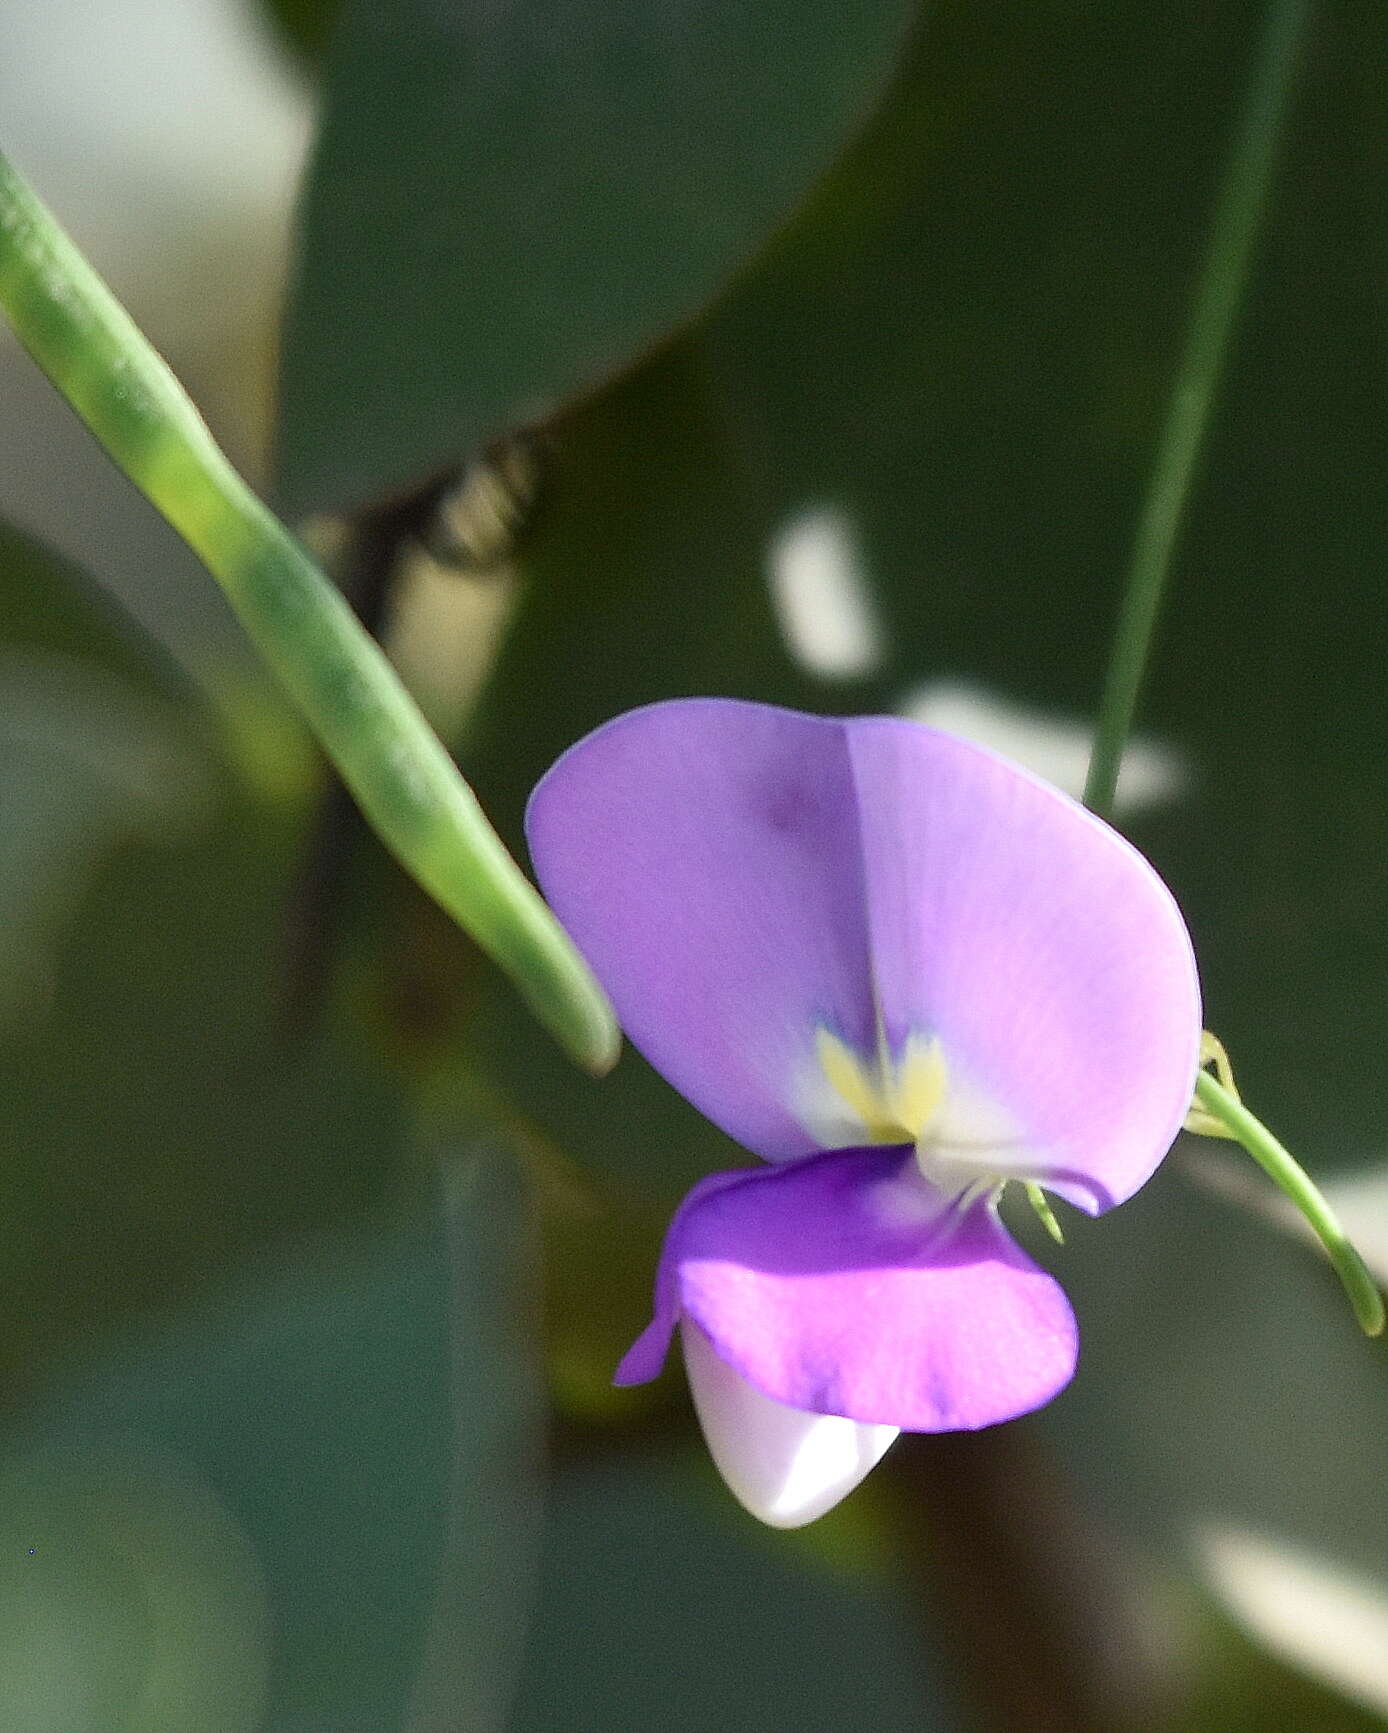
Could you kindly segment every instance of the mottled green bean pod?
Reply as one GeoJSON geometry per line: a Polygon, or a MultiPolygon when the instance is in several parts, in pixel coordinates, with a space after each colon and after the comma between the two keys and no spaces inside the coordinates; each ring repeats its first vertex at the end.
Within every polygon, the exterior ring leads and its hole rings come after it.
{"type": "Polygon", "coordinates": [[[542,1020],[580,1063],[599,1073],[615,1062],[620,1036],[607,999],[573,946],[491,828],[473,793],[386,659],[332,583],[235,471],[174,376],[14,168],[0,155],[0,300],[20,339],[115,462],[196,552],[218,581],[256,646],[290,692],[376,833],[412,875],[507,972],[542,1020]]]}

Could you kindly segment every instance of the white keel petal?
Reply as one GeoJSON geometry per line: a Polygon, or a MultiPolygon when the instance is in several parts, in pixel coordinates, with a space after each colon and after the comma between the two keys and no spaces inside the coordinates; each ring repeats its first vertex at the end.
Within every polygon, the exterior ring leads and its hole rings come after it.
{"type": "Polygon", "coordinates": [[[680,1325],[685,1365],[692,1396],[711,1455],[731,1491],[748,1512],[769,1526],[788,1529],[803,1526],[825,1514],[864,1479],[898,1435],[898,1427],[865,1423],[795,1409],[763,1395],[718,1356],[704,1332],[687,1318],[680,1325]]]}

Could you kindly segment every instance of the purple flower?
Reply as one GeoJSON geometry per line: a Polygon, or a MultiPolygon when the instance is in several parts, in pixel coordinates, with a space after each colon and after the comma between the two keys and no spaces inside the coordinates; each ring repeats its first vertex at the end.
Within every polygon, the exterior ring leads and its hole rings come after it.
{"type": "Polygon", "coordinates": [[[861,1481],[899,1431],[974,1430],[1041,1406],[1069,1382],[1077,1357],[1076,1322],[1062,1290],[1009,1236],[996,1211],[1006,1181],[1034,1182],[1094,1215],[1132,1195],[1160,1163],[1189,1109],[1200,1044],[1200,998],[1188,934],[1171,896],[1144,860],[1116,833],[1057,791],[978,746],[896,718],[830,720],[733,700],[684,700],[655,705],[617,718],[567,751],[535,790],[527,820],[532,853],[544,892],[610,994],[632,1042],[696,1107],[770,1166],[713,1175],[693,1188],[670,1224],[657,1277],[654,1319],[620,1363],[619,1384],[654,1378],[678,1324],[695,1402],[716,1464],[749,1511],[779,1527],[818,1517],[861,1481]]]}

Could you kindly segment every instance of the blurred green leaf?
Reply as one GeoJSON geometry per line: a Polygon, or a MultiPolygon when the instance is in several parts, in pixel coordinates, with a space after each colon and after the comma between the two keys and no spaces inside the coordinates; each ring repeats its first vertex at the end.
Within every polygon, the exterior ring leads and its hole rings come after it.
{"type": "MultiPolygon", "coordinates": [[[[212,1280],[257,1246],[355,1216],[378,1203],[402,1173],[399,1090],[372,1059],[337,1030],[292,1042],[282,1029],[282,908],[299,847],[294,815],[254,799],[228,779],[205,823],[175,839],[130,834],[89,870],[51,948],[40,987],[0,1035],[0,1094],[5,1102],[5,1161],[0,1167],[0,1204],[7,1226],[0,1248],[0,1384],[24,1386],[65,1342],[99,1339],[148,1306],[165,1305],[212,1280]]],[[[44,814],[71,824],[63,809],[68,783],[40,785],[44,808],[13,816],[6,853],[40,852],[30,832],[44,814]]],[[[55,831],[50,848],[55,872],[70,870],[55,831]]]]}
{"type": "Polygon", "coordinates": [[[127,1332],[95,1360],[68,1368],[9,1430],[5,1535],[19,1553],[0,1578],[0,1657],[26,1644],[28,1666],[0,1667],[0,1723],[32,1733],[373,1733],[500,1729],[523,1631],[537,1536],[539,1403],[529,1342],[530,1260],[522,1191],[508,1168],[481,1148],[465,1154],[451,1178],[426,1177],[396,1219],[307,1238],[252,1263],[173,1322],[127,1332]]]}
{"type": "Polygon", "coordinates": [[[47,988],[49,947],[97,865],[119,844],[138,836],[157,844],[177,841],[210,816],[218,779],[207,735],[173,666],[84,575],[31,539],[0,523],[0,905],[0,1020],[42,1000],[47,988]]]}
{"type": "Polygon", "coordinates": [[[342,0],[261,0],[261,6],[277,36],[292,53],[310,66],[316,68],[325,53],[342,6],[342,0]]]}
{"type": "Polygon", "coordinates": [[[146,690],[177,702],[191,702],[194,690],[170,657],[126,615],[112,597],[83,570],[20,530],[0,519],[0,642],[92,661],[146,690]]]}
{"type": "Polygon", "coordinates": [[[802,1545],[757,1527],[733,1504],[705,1461],[696,1487],[678,1458],[624,1451],[601,1463],[572,1462],[556,1479],[539,1599],[513,1724],[514,1733],[644,1733],[656,1726],[674,1733],[759,1733],[793,1728],[798,1733],[942,1733],[962,1727],[947,1677],[927,1665],[905,1588],[816,1558],[802,1545]]]}
{"type": "Polygon", "coordinates": [[[237,1523],[188,1467],[155,1448],[123,1440],[99,1445],[40,1448],[6,1465],[0,1478],[0,1724],[30,1733],[253,1733],[260,1729],[266,1673],[263,1595],[254,1557],[237,1523]]]}
{"type": "Polygon", "coordinates": [[[427,1637],[411,1699],[408,1733],[503,1733],[516,1687],[534,1598],[543,1523],[543,1463],[546,1422],[540,1339],[540,1254],[529,1175],[483,1136],[446,1120],[436,1126],[432,1149],[441,1158],[449,1273],[451,1463],[447,1518],[427,1637]]]}
{"type": "Polygon", "coordinates": [[[646,351],[711,298],[765,242],[833,159],[884,85],[914,10],[909,0],[871,0],[848,10],[827,0],[694,0],[661,9],[633,0],[439,6],[427,0],[348,0],[329,56],[326,115],[306,194],[297,278],[284,345],[280,458],[282,495],[291,513],[356,504],[422,478],[520,421],[542,416],[646,351]]]}

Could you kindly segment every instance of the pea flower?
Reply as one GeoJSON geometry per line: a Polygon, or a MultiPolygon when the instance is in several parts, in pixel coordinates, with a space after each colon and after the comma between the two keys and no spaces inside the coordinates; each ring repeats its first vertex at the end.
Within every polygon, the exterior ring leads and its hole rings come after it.
{"type": "Polygon", "coordinates": [[[976,745],[898,718],[826,719],[734,700],[666,701],[619,717],[569,749],[534,790],[526,823],[536,870],[550,903],[605,986],[634,1045],[697,1109],[768,1165],[716,1174],[696,1184],[672,1219],[657,1274],[653,1319],[622,1360],[615,1381],[633,1385],[657,1376],[678,1326],[693,1399],[715,1462],[744,1507],[772,1526],[795,1527],[822,1515],[862,1480],[901,1430],[932,1432],[987,1427],[1044,1405],[1074,1374],[1077,1328],[1063,1289],[1012,1240],[997,1211],[1005,1184],[1023,1181],[1095,1215],[1131,1196],[1159,1165],[1189,1109],[1201,1041],[1199,993],[1189,936],[1168,890],[1129,843],[1060,792],[976,745]]]}

